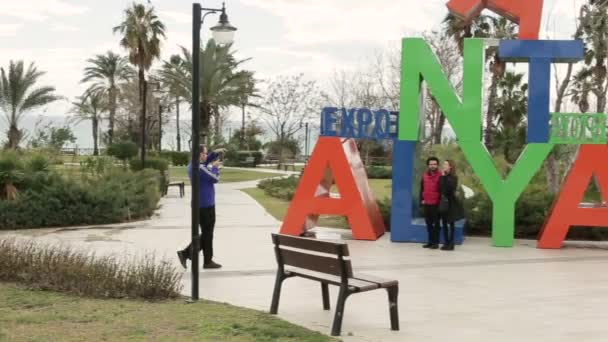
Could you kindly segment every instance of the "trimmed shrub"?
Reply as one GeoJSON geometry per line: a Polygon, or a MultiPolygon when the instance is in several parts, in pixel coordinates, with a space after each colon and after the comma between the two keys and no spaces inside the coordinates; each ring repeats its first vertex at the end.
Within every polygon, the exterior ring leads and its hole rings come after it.
{"type": "Polygon", "coordinates": [[[175,151],[170,153],[172,165],[175,166],[186,166],[189,164],[190,158],[191,156],[189,152],[175,152],[175,151]]]}
{"type": "Polygon", "coordinates": [[[380,166],[370,166],[365,168],[369,179],[392,179],[392,167],[380,166]]]}
{"type": "Polygon", "coordinates": [[[118,142],[111,145],[107,148],[107,154],[116,158],[122,161],[126,164],[126,161],[133,158],[137,155],[139,150],[137,145],[133,142],[129,141],[121,141],[123,142],[118,142]]]}
{"type": "Polygon", "coordinates": [[[181,289],[181,274],[167,261],[158,262],[153,254],[145,257],[128,261],[120,260],[113,256],[97,257],[90,253],[74,250],[70,248],[38,244],[32,241],[26,242],[18,242],[10,238],[9,240],[0,240],[0,280],[22,284],[39,289],[57,291],[98,298],[125,298],[155,300],[177,298],[181,289]]]}
{"type": "MultiPolygon", "coordinates": [[[[151,158],[146,158],[145,163],[145,169],[152,169],[157,170],[162,172],[167,171],[169,167],[169,163],[166,159],[162,158],[150,157],[151,158]]],[[[142,164],[140,159],[136,158],[130,160],[130,167],[132,171],[142,171],[142,164]]]]}
{"type": "Polygon", "coordinates": [[[29,174],[17,185],[20,191],[18,198],[12,201],[0,200],[0,229],[17,229],[47,227],[54,227],[118,223],[134,219],[146,218],[152,215],[160,199],[158,171],[147,170],[139,173],[121,172],[113,172],[97,177],[85,178],[75,181],[54,172],[29,174]]]}
{"type": "Polygon", "coordinates": [[[258,188],[264,190],[265,194],[269,196],[288,201],[292,201],[296,189],[299,182],[299,177],[294,175],[284,178],[276,178],[263,180],[258,183],[258,188]]]}
{"type": "Polygon", "coordinates": [[[226,166],[240,166],[255,167],[261,163],[263,159],[263,154],[258,151],[242,151],[228,150],[225,155],[226,159],[226,166]],[[245,164],[248,157],[253,157],[254,159],[253,163],[245,164]]]}

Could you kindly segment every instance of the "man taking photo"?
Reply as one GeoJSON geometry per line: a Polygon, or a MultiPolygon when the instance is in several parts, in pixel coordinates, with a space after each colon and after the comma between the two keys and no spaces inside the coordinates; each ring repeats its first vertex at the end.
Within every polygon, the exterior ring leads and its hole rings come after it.
{"type": "MultiPolygon", "coordinates": [[[[202,249],[204,260],[203,269],[218,269],[223,266],[213,261],[213,239],[216,216],[215,207],[215,184],[219,182],[220,172],[219,165],[220,167],[219,154],[215,152],[207,153],[207,147],[201,144],[200,148],[199,193],[199,223],[201,231],[199,247],[199,253],[202,249]]],[[[190,243],[186,248],[177,252],[178,257],[182,266],[187,269],[186,259],[192,259],[192,246],[190,243]]],[[[192,182],[192,162],[188,166],[188,174],[192,182]]]]}

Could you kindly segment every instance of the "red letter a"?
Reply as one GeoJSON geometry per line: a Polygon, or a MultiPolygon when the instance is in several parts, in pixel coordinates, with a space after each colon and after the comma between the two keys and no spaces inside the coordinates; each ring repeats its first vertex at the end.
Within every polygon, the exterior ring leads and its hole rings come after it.
{"type": "Polygon", "coordinates": [[[600,185],[600,192],[605,201],[608,197],[608,170],[604,161],[608,160],[608,145],[582,145],[577,159],[573,165],[558,198],[554,204],[549,217],[540,233],[538,248],[549,249],[560,249],[566,237],[570,226],[608,227],[608,208],[604,206],[596,208],[581,208],[580,204],[594,174],[600,185]]]}
{"type": "Polygon", "coordinates": [[[385,226],[376,201],[369,187],[366,172],[354,140],[348,139],[343,142],[341,138],[333,137],[320,137],[299,184],[282,226],[281,234],[299,235],[315,225],[320,214],[346,216],[352,231],[353,237],[358,240],[377,240],[385,231],[385,226]],[[340,198],[330,198],[330,190],[334,180],[340,192],[340,198]]]}

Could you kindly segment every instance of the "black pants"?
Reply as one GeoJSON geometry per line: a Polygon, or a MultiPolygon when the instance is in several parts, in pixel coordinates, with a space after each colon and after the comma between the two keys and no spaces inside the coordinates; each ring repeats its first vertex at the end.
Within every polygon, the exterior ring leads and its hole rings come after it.
{"type": "Polygon", "coordinates": [[[454,244],[455,224],[454,222],[450,222],[446,217],[441,218],[443,229],[444,238],[446,246],[447,245],[452,245],[454,244]]]}
{"type": "MultiPolygon", "coordinates": [[[[199,208],[199,224],[201,232],[199,243],[199,252],[202,250],[204,258],[204,264],[207,264],[211,262],[213,258],[213,242],[214,228],[216,219],[215,206],[210,208],[199,208]]],[[[189,255],[191,260],[192,244],[189,244],[183,251],[190,251],[189,255]]]]}
{"type": "Polygon", "coordinates": [[[434,245],[439,244],[440,224],[439,208],[438,205],[424,205],[423,209],[427,228],[428,236],[428,243],[434,245]]]}

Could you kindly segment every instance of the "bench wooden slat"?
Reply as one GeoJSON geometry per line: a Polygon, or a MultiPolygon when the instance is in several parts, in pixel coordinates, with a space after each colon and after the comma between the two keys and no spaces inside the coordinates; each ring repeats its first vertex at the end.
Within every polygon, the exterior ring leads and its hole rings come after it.
{"type": "Polygon", "coordinates": [[[337,255],[340,248],[343,256],[349,256],[348,245],[344,243],[337,243],[296,237],[285,235],[273,234],[273,241],[277,244],[290,247],[310,250],[318,252],[332,254],[337,255]]]}
{"type": "MultiPolygon", "coordinates": [[[[329,275],[312,271],[308,272],[304,272],[297,270],[292,270],[290,269],[286,271],[286,274],[291,275],[297,275],[297,276],[316,281],[325,282],[332,285],[341,286],[341,277],[329,275]]],[[[377,283],[359,279],[349,278],[348,281],[348,286],[355,292],[363,292],[372,290],[380,288],[380,287],[377,283]]]]}
{"type": "MultiPolygon", "coordinates": [[[[383,278],[370,275],[366,274],[358,273],[354,277],[354,279],[375,283],[379,285],[379,287],[385,288],[398,285],[398,281],[394,280],[390,280],[383,278]]],[[[350,278],[349,281],[350,283],[350,278]]]]}
{"type": "MultiPolygon", "coordinates": [[[[281,258],[284,264],[287,265],[315,271],[328,274],[339,276],[341,275],[340,260],[334,258],[310,254],[284,249],[280,249],[281,258]]],[[[352,277],[351,261],[343,261],[346,265],[348,277],[352,277]]]]}

